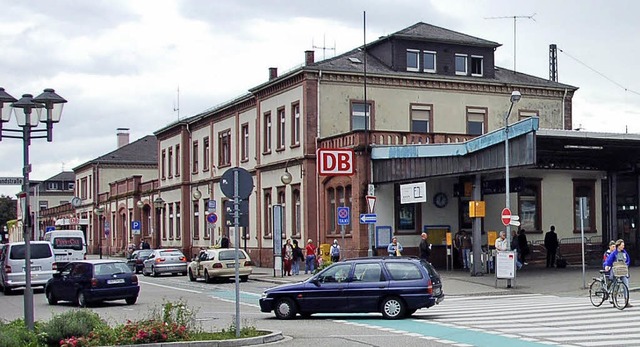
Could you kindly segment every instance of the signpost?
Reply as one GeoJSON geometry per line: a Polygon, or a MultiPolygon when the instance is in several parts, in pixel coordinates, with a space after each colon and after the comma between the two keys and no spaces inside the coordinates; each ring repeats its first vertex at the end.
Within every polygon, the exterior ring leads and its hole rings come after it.
{"type": "Polygon", "coordinates": [[[131,222],[131,227],[133,236],[134,235],[140,235],[141,228],[141,224],[140,221],[137,221],[135,220],[131,222]]]}
{"type": "Polygon", "coordinates": [[[377,223],[377,215],[375,214],[360,214],[360,224],[373,224],[377,223]]]}
{"type": "Polygon", "coordinates": [[[23,177],[0,177],[0,185],[23,185],[23,177]]]}
{"type": "Polygon", "coordinates": [[[506,226],[510,225],[511,221],[511,212],[509,208],[504,208],[501,213],[501,220],[504,226],[506,226]]]}

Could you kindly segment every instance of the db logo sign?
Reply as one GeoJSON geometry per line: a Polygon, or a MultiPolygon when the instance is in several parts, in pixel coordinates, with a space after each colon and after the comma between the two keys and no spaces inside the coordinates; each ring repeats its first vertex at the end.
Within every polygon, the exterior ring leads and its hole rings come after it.
{"type": "Polygon", "coordinates": [[[348,175],[349,176],[354,174],[354,151],[351,149],[336,149],[320,148],[318,151],[318,172],[320,176],[348,175]]]}

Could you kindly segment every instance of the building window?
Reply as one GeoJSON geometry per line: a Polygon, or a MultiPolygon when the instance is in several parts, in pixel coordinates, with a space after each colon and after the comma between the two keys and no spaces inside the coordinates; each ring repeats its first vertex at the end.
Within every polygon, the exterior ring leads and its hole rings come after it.
{"type": "Polygon", "coordinates": [[[539,115],[538,111],[532,110],[518,110],[518,118],[519,120],[523,120],[532,117],[538,117],[539,115]]]}
{"type": "Polygon", "coordinates": [[[413,104],[411,107],[411,132],[420,133],[427,133],[431,132],[432,109],[432,105],[422,105],[413,104]]]}
{"type": "Polygon", "coordinates": [[[47,190],[58,190],[58,182],[49,182],[47,188],[47,190]]]}
{"type": "Polygon", "coordinates": [[[423,54],[423,70],[424,72],[435,73],[436,71],[436,52],[430,51],[424,51],[423,54]]]}
{"type": "Polygon", "coordinates": [[[277,149],[282,150],[284,149],[285,145],[286,138],[285,135],[285,125],[286,123],[285,112],[284,108],[280,108],[282,109],[278,109],[277,114],[277,149]]]}
{"type": "Polygon", "coordinates": [[[231,133],[230,128],[226,130],[219,133],[219,154],[218,165],[219,167],[231,165],[231,133]]]}
{"type": "Polygon", "coordinates": [[[208,136],[203,139],[203,171],[209,171],[209,167],[210,149],[209,137],[208,136]]]}
{"type": "Polygon", "coordinates": [[[351,130],[362,130],[371,129],[370,123],[371,109],[371,104],[367,102],[366,112],[365,109],[365,103],[361,102],[352,102],[351,107],[351,117],[352,119],[351,130]]]}
{"type": "Polygon", "coordinates": [[[181,216],[180,203],[178,202],[175,203],[176,221],[176,230],[175,234],[176,236],[176,240],[180,240],[182,235],[181,234],[181,216]]]}
{"type": "Polygon", "coordinates": [[[193,202],[193,239],[198,241],[199,237],[199,229],[200,225],[199,212],[199,201],[194,201],[196,202],[193,202]]]}
{"type": "Polygon", "coordinates": [[[47,209],[48,207],[48,201],[39,201],[39,210],[47,209]]]}
{"type": "Polygon", "coordinates": [[[295,237],[301,237],[301,226],[302,220],[301,205],[300,186],[298,185],[293,187],[292,188],[292,215],[293,219],[292,236],[295,237]]]}
{"type": "Polygon", "coordinates": [[[574,203],[574,233],[581,233],[581,226],[583,227],[585,232],[596,232],[595,219],[595,180],[583,180],[575,179],[573,181],[574,203]],[[580,206],[580,200],[583,199],[583,209],[581,215],[580,206]]]}
{"type": "Polygon", "coordinates": [[[81,179],[80,188],[80,198],[83,199],[87,199],[88,183],[87,177],[85,177],[81,179]]]}
{"type": "Polygon", "coordinates": [[[174,236],[174,225],[173,220],[174,222],[174,216],[173,212],[174,212],[173,208],[173,204],[168,204],[169,208],[169,212],[168,229],[168,236],[169,240],[173,240],[174,236]]]}
{"type": "Polygon", "coordinates": [[[241,139],[242,143],[241,144],[241,161],[248,161],[249,157],[249,125],[250,124],[246,123],[241,125],[241,139]]]}
{"type": "Polygon", "coordinates": [[[328,227],[328,231],[331,235],[336,233],[336,227],[337,223],[336,216],[336,207],[335,191],[332,187],[327,190],[327,204],[328,202],[327,211],[328,221],[327,225],[328,227]]]}
{"type": "Polygon", "coordinates": [[[283,186],[277,188],[277,203],[282,206],[282,213],[281,220],[283,221],[282,226],[282,231],[283,239],[286,239],[287,231],[286,225],[287,227],[286,208],[286,198],[285,187],[283,186]]]}
{"type": "Polygon", "coordinates": [[[301,128],[300,109],[300,105],[295,103],[292,107],[292,128],[291,141],[291,145],[294,146],[300,145],[300,138],[301,138],[300,134],[301,128]]]}
{"type": "Polygon", "coordinates": [[[173,176],[172,167],[171,163],[173,162],[173,149],[171,146],[168,150],[168,178],[172,178],[173,176]]]}
{"type": "Polygon", "coordinates": [[[264,114],[264,142],[263,153],[270,153],[271,151],[271,130],[272,126],[271,121],[271,114],[272,113],[268,112],[264,114]]]}
{"type": "Polygon", "coordinates": [[[523,188],[518,195],[518,211],[520,218],[520,228],[525,230],[528,232],[542,232],[541,221],[542,220],[541,211],[540,199],[541,185],[539,180],[531,181],[532,180],[527,180],[523,188]]]}
{"type": "Polygon", "coordinates": [[[263,194],[264,200],[264,237],[272,237],[273,226],[272,223],[272,211],[271,188],[269,188],[264,190],[263,194]]]}
{"type": "MultiPolygon", "coordinates": [[[[175,175],[176,177],[180,176],[181,161],[180,160],[180,145],[178,144],[176,145],[175,146],[175,175]]],[[[173,165],[170,163],[168,163],[168,165],[173,165]]]]}
{"type": "Polygon", "coordinates": [[[419,59],[420,51],[418,50],[411,49],[407,49],[407,71],[419,71],[419,59]]]}
{"type": "Polygon", "coordinates": [[[455,57],[455,74],[458,75],[467,75],[467,59],[468,59],[467,55],[461,54],[456,54],[455,57]]]}
{"type": "Polygon", "coordinates": [[[68,182],[67,185],[67,190],[73,190],[75,187],[75,183],[73,182],[68,182]]]}
{"type": "Polygon", "coordinates": [[[394,196],[395,196],[394,204],[395,226],[396,233],[413,234],[419,234],[421,231],[421,212],[420,203],[416,203],[400,204],[400,185],[396,184],[394,187],[395,192],[394,196]]]}
{"type": "Polygon", "coordinates": [[[476,56],[472,55],[471,58],[471,75],[474,76],[479,77],[483,76],[483,57],[481,56],[476,56]]]}
{"type": "Polygon", "coordinates": [[[467,134],[472,135],[481,135],[487,132],[487,118],[488,108],[467,107],[467,134]]]}
{"type": "MultiPolygon", "coordinates": [[[[166,177],[166,150],[164,149],[162,150],[161,159],[161,175],[162,179],[165,179],[166,177]]],[[[168,165],[171,165],[171,163],[168,163],[168,165]]]]}
{"type": "Polygon", "coordinates": [[[192,161],[193,165],[192,169],[192,173],[197,173],[199,169],[198,161],[199,157],[199,151],[198,153],[199,148],[197,139],[192,144],[192,161]]]}

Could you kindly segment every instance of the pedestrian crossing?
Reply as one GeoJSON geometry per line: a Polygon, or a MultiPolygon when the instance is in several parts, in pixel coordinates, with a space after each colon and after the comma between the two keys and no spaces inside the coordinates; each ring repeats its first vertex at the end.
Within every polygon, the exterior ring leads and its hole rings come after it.
{"type": "Polygon", "coordinates": [[[338,322],[365,327],[436,342],[443,345],[458,346],[499,346],[518,347],[541,346],[576,347],[619,346],[640,346],[640,308],[631,307],[621,311],[606,302],[600,308],[593,307],[587,297],[561,297],[549,295],[523,294],[462,297],[449,297],[441,304],[428,309],[419,310],[409,319],[394,321],[371,319],[345,319],[338,322]]]}

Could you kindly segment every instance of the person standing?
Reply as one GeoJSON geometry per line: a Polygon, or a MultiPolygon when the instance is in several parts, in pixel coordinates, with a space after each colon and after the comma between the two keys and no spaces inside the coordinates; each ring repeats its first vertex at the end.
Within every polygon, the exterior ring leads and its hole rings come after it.
{"type": "Polygon", "coordinates": [[[401,256],[403,249],[402,245],[398,242],[396,237],[393,237],[391,242],[388,246],[387,250],[390,257],[401,256]]]}
{"type": "Polygon", "coordinates": [[[313,244],[313,243],[312,239],[308,239],[307,244],[305,249],[306,253],[305,264],[305,273],[306,275],[309,271],[312,275],[315,269],[316,257],[316,248],[313,244]]]}
{"type": "Polygon", "coordinates": [[[550,229],[546,234],[544,241],[544,246],[546,250],[546,267],[551,268],[555,267],[555,262],[558,245],[558,238],[555,232],[555,226],[551,224],[550,229]]]}
{"type": "Polygon", "coordinates": [[[223,234],[220,243],[220,248],[229,248],[230,244],[230,241],[226,234],[223,234]]]}
{"type": "Polygon", "coordinates": [[[526,261],[526,257],[530,253],[527,239],[525,229],[521,229],[519,232],[518,239],[518,248],[520,256],[520,260],[523,265],[529,265],[526,261]]]}
{"type": "Polygon", "coordinates": [[[291,239],[287,239],[285,244],[283,247],[283,257],[284,265],[283,276],[286,275],[291,276],[291,271],[293,259],[293,246],[291,242],[291,239]]]}
{"type": "Polygon", "coordinates": [[[419,257],[429,262],[430,260],[431,249],[431,245],[428,241],[428,235],[426,232],[422,232],[424,233],[421,233],[421,240],[419,246],[419,257]]]}
{"type": "Polygon", "coordinates": [[[337,239],[334,239],[333,243],[330,249],[331,262],[334,263],[339,261],[340,257],[340,247],[338,243],[337,239]]]}
{"type": "Polygon", "coordinates": [[[460,243],[460,247],[462,251],[463,270],[464,269],[470,269],[470,255],[472,247],[472,242],[471,238],[467,233],[465,230],[461,231],[460,243]]]}
{"type": "Polygon", "coordinates": [[[293,275],[299,275],[300,265],[300,263],[304,257],[301,248],[300,248],[297,240],[293,240],[293,254],[292,267],[292,271],[293,275]]]}

